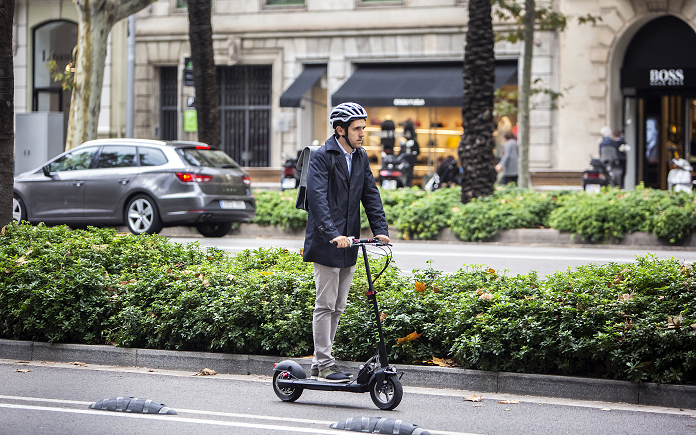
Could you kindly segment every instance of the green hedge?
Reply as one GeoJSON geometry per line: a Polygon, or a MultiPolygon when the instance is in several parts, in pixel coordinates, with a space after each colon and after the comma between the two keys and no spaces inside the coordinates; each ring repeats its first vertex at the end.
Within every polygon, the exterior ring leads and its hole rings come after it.
{"type": "MultiPolygon", "coordinates": [[[[300,254],[280,249],[248,250],[236,255],[194,244],[182,246],[159,236],[120,235],[109,229],[69,230],[66,226],[52,228],[26,224],[5,226],[0,242],[0,338],[77,343],[107,343],[127,347],[301,356],[312,353],[311,320],[314,300],[313,265],[302,262],[300,254]]],[[[534,273],[512,276],[476,265],[448,275],[431,269],[415,270],[413,277],[406,277],[392,265],[376,284],[390,359],[401,364],[449,357],[463,367],[484,370],[595,376],[626,380],[668,383],[692,383],[696,381],[696,304],[693,266],[647,256],[631,264],[591,265],[541,278],[534,273]]],[[[374,354],[364,294],[366,285],[364,269],[359,265],[351,290],[349,304],[337,331],[335,354],[345,360],[364,360],[374,354]]],[[[371,268],[380,268],[384,259],[374,258],[371,268]]]]}
{"type": "MultiPolygon", "coordinates": [[[[672,243],[678,243],[696,230],[696,196],[691,193],[662,191],[640,187],[630,192],[605,187],[599,194],[563,190],[539,193],[513,186],[496,190],[491,196],[473,200],[467,204],[460,204],[460,188],[449,188],[427,193],[417,188],[380,191],[388,224],[396,227],[403,239],[434,240],[442,229],[449,228],[463,241],[489,240],[502,230],[525,228],[551,228],[572,233],[585,241],[599,243],[622,238],[628,233],[647,232],[672,243]]],[[[305,228],[308,214],[293,207],[297,190],[283,192],[257,191],[257,216],[254,222],[261,225],[274,225],[297,230],[305,228]]],[[[363,211],[361,223],[363,230],[370,227],[363,211]]]]}

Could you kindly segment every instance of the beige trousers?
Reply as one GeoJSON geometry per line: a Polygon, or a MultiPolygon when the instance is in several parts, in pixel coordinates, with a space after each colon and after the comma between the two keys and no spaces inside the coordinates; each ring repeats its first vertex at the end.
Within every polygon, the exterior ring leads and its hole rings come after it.
{"type": "Polygon", "coordinates": [[[340,317],[346,307],[349,291],[356,266],[345,268],[333,268],[314,263],[314,270],[316,290],[316,299],[313,317],[314,354],[312,364],[312,368],[324,369],[334,364],[336,359],[332,356],[332,346],[340,317]]]}

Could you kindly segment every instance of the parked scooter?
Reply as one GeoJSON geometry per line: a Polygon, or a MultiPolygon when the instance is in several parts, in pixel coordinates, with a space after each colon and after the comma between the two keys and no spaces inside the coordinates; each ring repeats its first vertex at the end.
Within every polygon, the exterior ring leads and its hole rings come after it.
{"type": "Polygon", "coordinates": [[[382,167],[379,173],[378,182],[384,190],[394,190],[400,187],[410,186],[411,179],[413,168],[404,154],[398,156],[382,153],[382,167]]]}
{"type": "Polygon", "coordinates": [[[677,192],[681,191],[686,192],[691,192],[692,188],[692,177],[691,172],[694,170],[687,160],[678,157],[678,155],[672,159],[673,167],[668,174],[667,180],[668,182],[668,190],[677,192]]]}
{"type": "Polygon", "coordinates": [[[610,185],[612,176],[607,167],[600,159],[592,157],[590,162],[591,168],[584,170],[582,177],[582,186],[584,191],[592,193],[600,193],[601,187],[610,185]]]}
{"type": "Polygon", "coordinates": [[[281,190],[295,189],[299,186],[300,176],[300,171],[298,171],[296,167],[297,163],[297,157],[293,158],[286,154],[287,153],[282,153],[283,158],[285,158],[285,162],[283,166],[281,177],[281,190]]]}

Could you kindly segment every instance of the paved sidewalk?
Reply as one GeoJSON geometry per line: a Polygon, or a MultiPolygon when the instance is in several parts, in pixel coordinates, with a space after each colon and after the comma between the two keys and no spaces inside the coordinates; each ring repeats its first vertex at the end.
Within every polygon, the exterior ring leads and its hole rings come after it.
{"type": "MultiPolygon", "coordinates": [[[[454,368],[402,365],[396,367],[405,373],[402,379],[404,386],[465,390],[480,393],[493,393],[523,395],[656,406],[689,409],[696,409],[696,386],[684,385],[668,385],[574,377],[479,371],[454,368]]],[[[283,358],[266,356],[124,348],[102,345],[53,344],[37,342],[0,339],[0,359],[23,361],[80,362],[92,364],[174,370],[197,372],[205,367],[220,373],[272,376],[273,365],[283,358]]],[[[339,362],[341,366],[348,368],[357,374],[359,363],[339,362]]],[[[308,371],[311,361],[307,358],[292,358],[308,371]]]]}

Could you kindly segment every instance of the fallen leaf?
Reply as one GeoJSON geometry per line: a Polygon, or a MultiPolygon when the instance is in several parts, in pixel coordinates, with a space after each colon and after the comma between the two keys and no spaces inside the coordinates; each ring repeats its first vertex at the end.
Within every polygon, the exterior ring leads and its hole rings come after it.
{"type": "Polygon", "coordinates": [[[465,401],[476,402],[481,402],[482,400],[482,396],[478,396],[474,395],[471,397],[465,397],[464,399],[465,401]]]}
{"type": "Polygon", "coordinates": [[[453,360],[449,359],[445,359],[434,357],[433,356],[432,362],[436,365],[442,367],[446,367],[453,366],[454,364],[453,360]]]}
{"type": "Polygon", "coordinates": [[[20,364],[27,364],[30,362],[28,361],[15,361],[15,363],[20,364]]]}
{"type": "Polygon", "coordinates": [[[425,284],[421,282],[415,281],[415,290],[419,292],[424,292],[426,288],[426,286],[425,284]]]}
{"type": "Polygon", "coordinates": [[[410,334],[405,337],[399,338],[397,339],[397,343],[400,344],[408,341],[412,341],[417,339],[418,338],[422,335],[422,333],[420,334],[415,331],[414,332],[410,334]]]}
{"type": "Polygon", "coordinates": [[[668,317],[667,328],[668,329],[680,328],[683,318],[681,314],[680,314],[676,317],[668,317]]]}
{"type": "Polygon", "coordinates": [[[459,210],[460,209],[456,206],[454,207],[450,210],[454,213],[458,212],[459,210]]]}
{"type": "Polygon", "coordinates": [[[380,321],[384,321],[387,318],[388,314],[384,312],[381,312],[380,315],[380,321]]]}
{"type": "Polygon", "coordinates": [[[512,409],[508,408],[505,408],[504,411],[509,411],[512,409]]]}
{"type": "Polygon", "coordinates": [[[486,268],[486,272],[491,275],[495,275],[496,273],[495,269],[491,268],[487,269],[486,268]]]}
{"type": "Polygon", "coordinates": [[[205,369],[198,370],[200,371],[192,376],[210,376],[218,374],[214,370],[207,368],[203,368],[205,369]]]}
{"type": "Polygon", "coordinates": [[[67,363],[70,364],[80,366],[86,366],[87,364],[83,362],[79,362],[75,361],[76,362],[71,362],[67,363]]]}
{"type": "Polygon", "coordinates": [[[0,231],[0,235],[4,237],[5,235],[5,228],[6,228],[4,225],[0,231]]]}
{"type": "Polygon", "coordinates": [[[498,401],[499,404],[517,404],[520,402],[516,400],[501,400],[503,401],[498,401]]]}
{"type": "Polygon", "coordinates": [[[203,281],[203,285],[205,286],[209,286],[210,284],[209,280],[208,279],[204,279],[203,281]]]}
{"type": "Polygon", "coordinates": [[[29,369],[16,369],[15,372],[21,373],[25,373],[30,372],[32,371],[29,369]]]}
{"type": "Polygon", "coordinates": [[[484,293],[479,296],[479,299],[490,300],[488,301],[492,300],[493,296],[492,294],[488,293],[484,293]]]}

